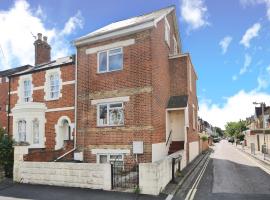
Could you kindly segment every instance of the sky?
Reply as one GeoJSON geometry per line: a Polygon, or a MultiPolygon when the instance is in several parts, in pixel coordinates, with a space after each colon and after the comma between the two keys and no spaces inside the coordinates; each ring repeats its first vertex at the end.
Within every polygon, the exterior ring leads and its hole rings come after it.
{"type": "Polygon", "coordinates": [[[270,0],[137,0],[102,0],[94,1],[82,0],[78,1],[66,0],[55,1],[51,0],[0,0],[0,71],[11,68],[34,63],[34,37],[39,31],[47,36],[52,48],[52,55],[53,59],[73,54],[75,50],[72,44],[73,40],[110,23],[146,13],[175,4],[180,31],[183,52],[189,52],[192,58],[192,62],[198,74],[197,91],[199,103],[199,116],[213,125],[223,128],[226,122],[244,119],[254,114],[253,101],[264,102],[270,106],[270,0]]]}

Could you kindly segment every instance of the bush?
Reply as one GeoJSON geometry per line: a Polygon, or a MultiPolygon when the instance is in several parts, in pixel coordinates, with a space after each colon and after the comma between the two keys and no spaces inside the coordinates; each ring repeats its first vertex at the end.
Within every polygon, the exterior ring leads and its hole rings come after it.
{"type": "Polygon", "coordinates": [[[204,135],[202,135],[201,138],[202,141],[208,141],[208,136],[204,135]]]}
{"type": "Polygon", "coordinates": [[[5,131],[5,130],[0,127],[0,165],[3,166],[5,173],[6,177],[7,177],[11,178],[13,174],[14,153],[13,148],[13,142],[12,138],[7,135],[5,131]]]}

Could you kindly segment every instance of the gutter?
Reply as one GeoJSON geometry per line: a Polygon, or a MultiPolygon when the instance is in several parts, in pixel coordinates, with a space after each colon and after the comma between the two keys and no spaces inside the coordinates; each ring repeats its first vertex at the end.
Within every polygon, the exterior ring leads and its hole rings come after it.
{"type": "Polygon", "coordinates": [[[75,121],[74,138],[74,145],[73,149],[72,149],[69,151],[65,153],[53,161],[56,162],[58,161],[67,155],[75,151],[77,148],[76,141],[77,143],[77,73],[78,75],[77,65],[78,61],[77,56],[77,49],[76,47],[75,64],[75,121]]]}

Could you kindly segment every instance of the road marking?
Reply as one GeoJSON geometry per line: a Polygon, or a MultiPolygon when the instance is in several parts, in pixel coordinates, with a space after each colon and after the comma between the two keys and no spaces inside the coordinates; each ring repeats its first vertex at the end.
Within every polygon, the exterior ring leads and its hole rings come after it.
{"type": "Polygon", "coordinates": [[[252,158],[244,153],[238,149],[239,151],[238,152],[242,154],[243,155],[244,155],[251,161],[260,168],[267,173],[270,174],[270,171],[265,167],[258,162],[260,161],[258,161],[254,158],[252,156],[252,158]]]}
{"type": "Polygon", "coordinates": [[[197,187],[199,183],[203,176],[209,162],[210,158],[210,156],[209,156],[202,169],[199,174],[199,175],[194,183],[192,187],[189,191],[185,199],[186,200],[193,200],[197,191],[197,187]]]}
{"type": "Polygon", "coordinates": [[[171,200],[173,197],[172,193],[171,195],[170,193],[165,200],[171,200]]]}

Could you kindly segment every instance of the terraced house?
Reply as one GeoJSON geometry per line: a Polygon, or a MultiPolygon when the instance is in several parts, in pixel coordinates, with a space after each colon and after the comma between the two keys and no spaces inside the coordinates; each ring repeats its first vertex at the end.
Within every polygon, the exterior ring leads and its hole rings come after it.
{"type": "Polygon", "coordinates": [[[197,114],[198,106],[196,92],[196,83],[197,77],[189,54],[184,54],[182,51],[178,25],[174,7],[170,7],[141,16],[113,23],[75,40],[77,51],[77,151],[82,151],[83,161],[103,163],[117,159],[123,163],[138,162],[153,162],[159,160],[176,151],[182,150],[183,165],[194,158],[199,152],[199,139],[197,133],[197,114]]]}
{"type": "Polygon", "coordinates": [[[130,175],[130,183],[140,184],[143,193],[152,194],[158,194],[172,178],[172,157],[167,155],[176,154],[182,158],[181,169],[200,153],[200,141],[197,129],[197,116],[198,106],[196,88],[197,76],[189,54],[182,52],[181,41],[174,7],[168,7],[151,13],[110,24],[75,40],[76,55],[58,59],[51,61],[50,54],[51,48],[47,41],[47,37],[43,37],[39,33],[34,43],[35,49],[35,65],[31,66],[8,75],[8,100],[9,132],[19,145],[15,149],[14,180],[32,183],[85,187],[104,189],[110,189],[119,183],[114,180],[123,180],[116,178],[110,164],[118,165],[117,170],[126,170],[130,167],[131,171],[122,173],[126,176],[130,175]],[[67,163],[56,163],[51,161],[72,161],[83,162],[83,165],[67,163]],[[133,177],[139,177],[139,172],[133,170],[140,165],[140,180],[133,177]],[[32,169],[40,176],[32,176],[32,169]],[[45,163],[33,163],[38,160],[45,163]],[[79,176],[68,176],[75,173],[79,176]],[[162,183],[156,184],[156,179],[162,183]],[[92,176],[91,172],[98,175],[92,176]],[[156,187],[151,184],[151,179],[156,187]]]}

